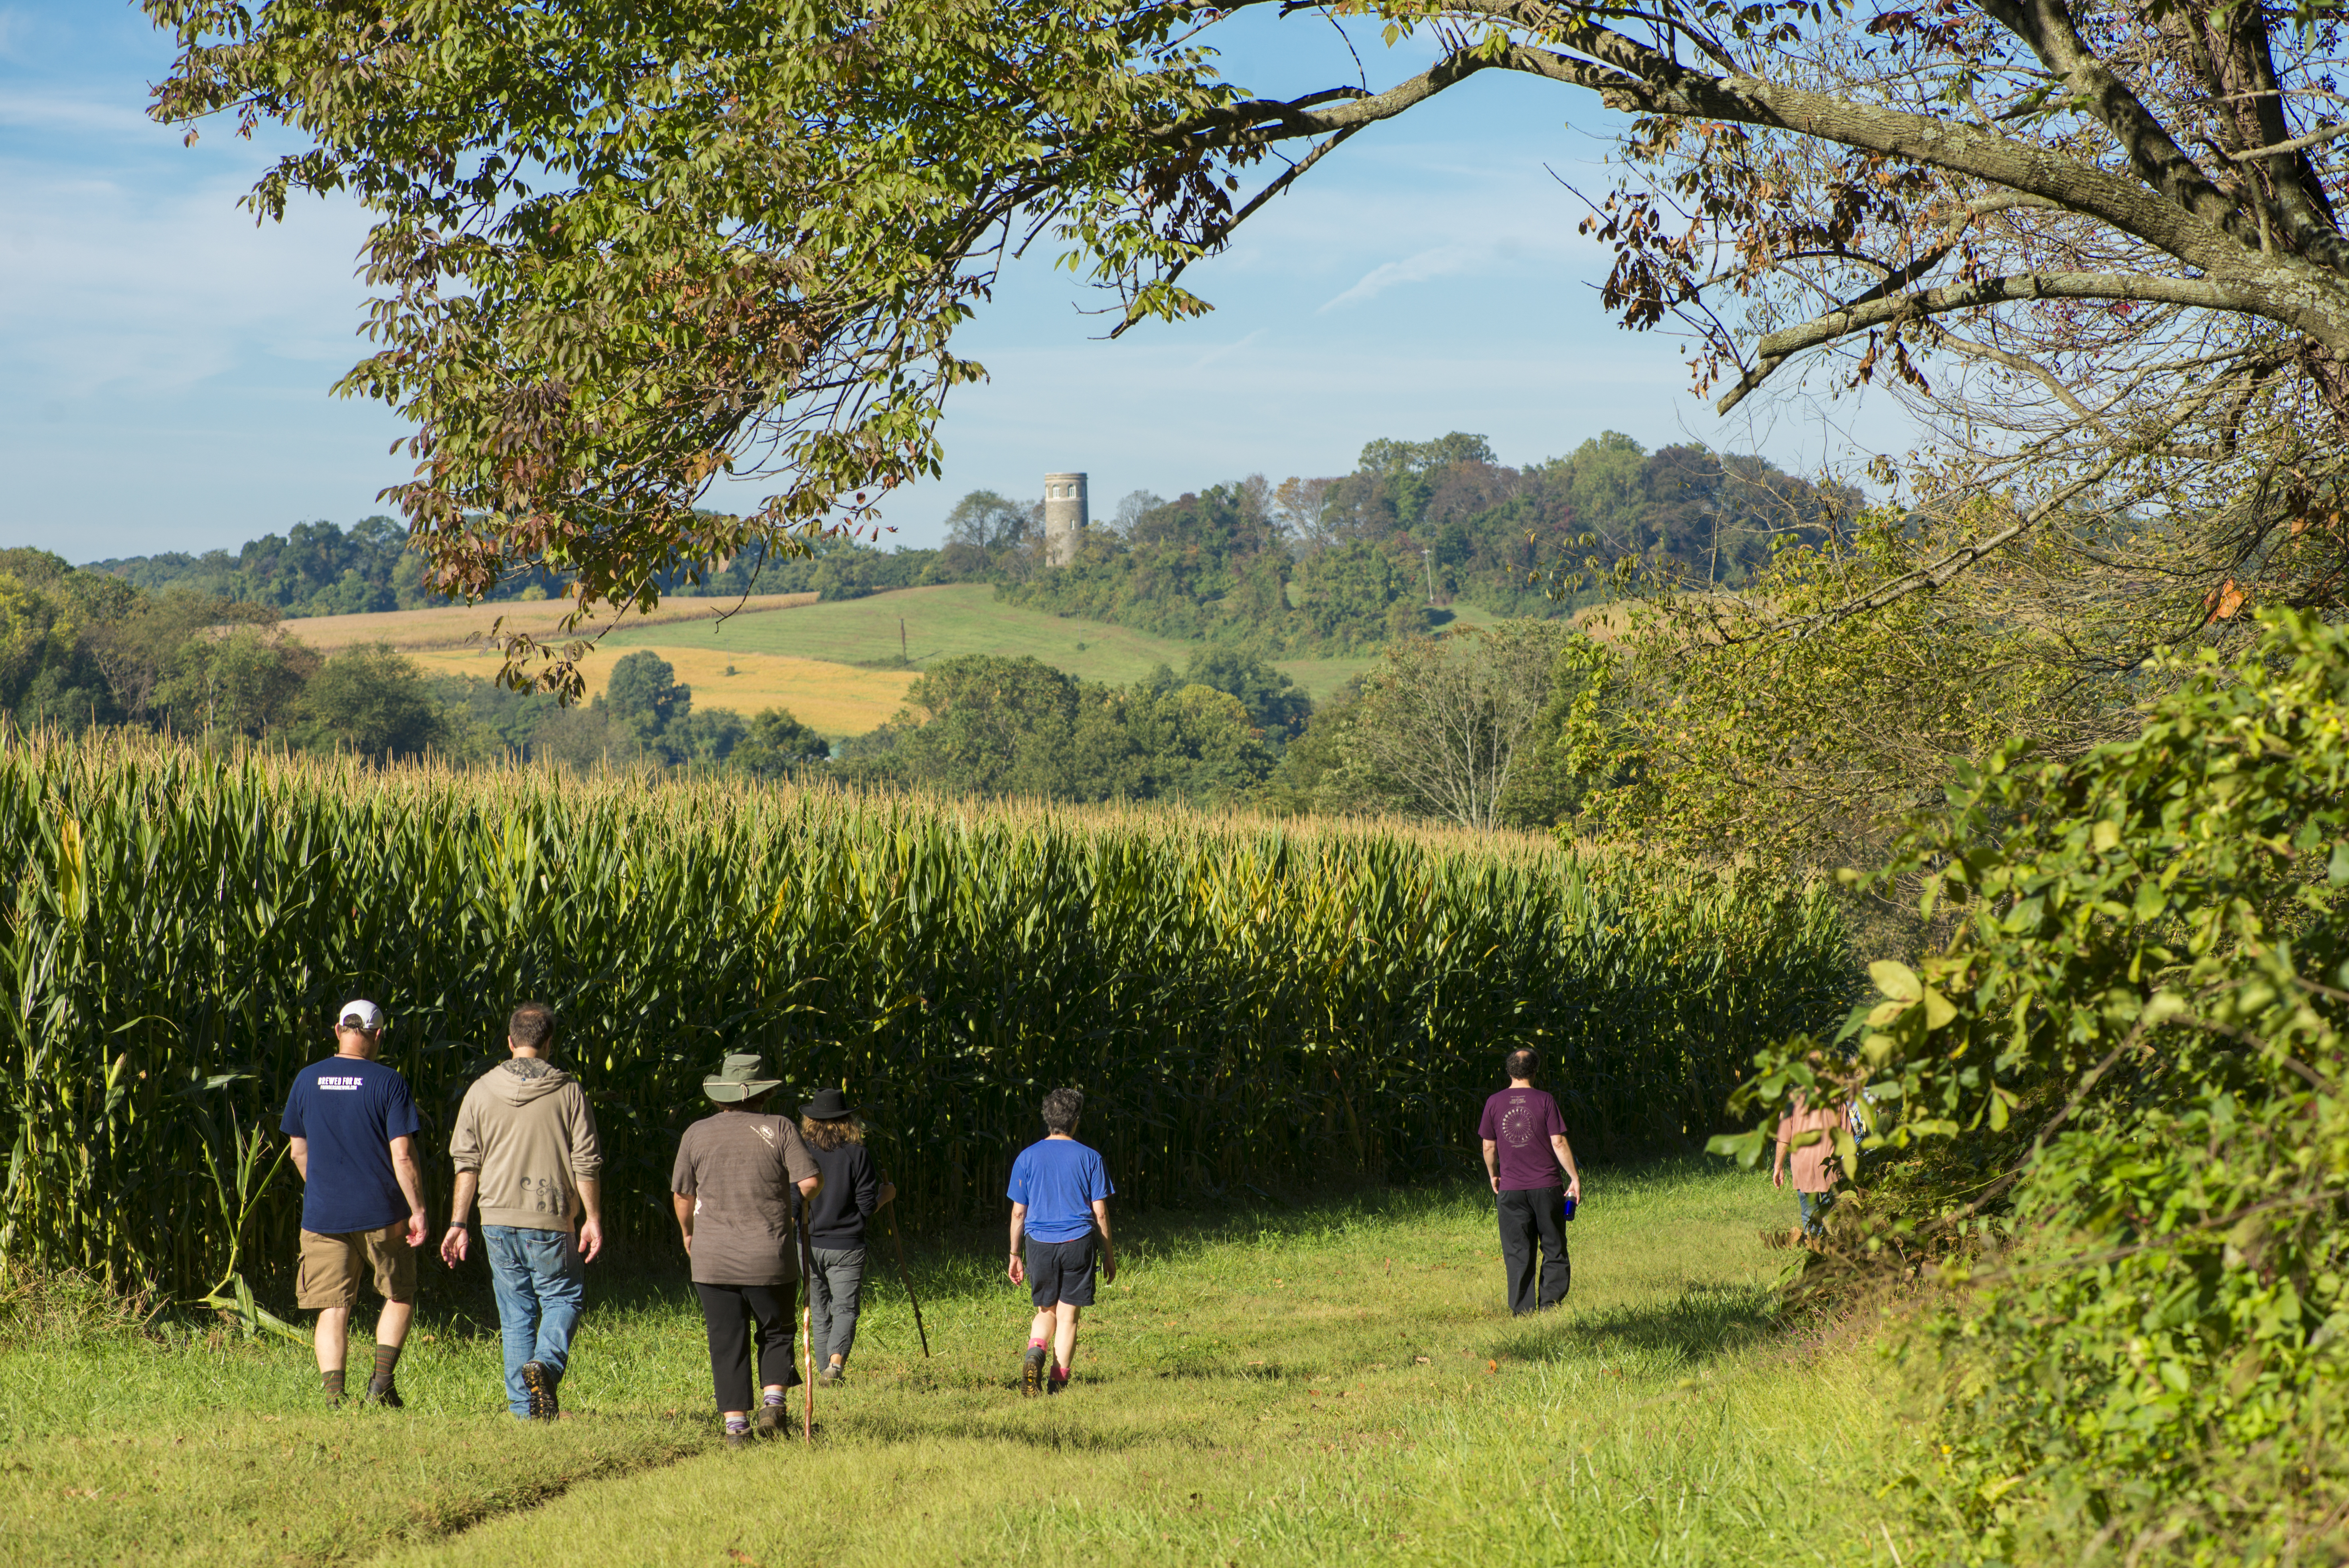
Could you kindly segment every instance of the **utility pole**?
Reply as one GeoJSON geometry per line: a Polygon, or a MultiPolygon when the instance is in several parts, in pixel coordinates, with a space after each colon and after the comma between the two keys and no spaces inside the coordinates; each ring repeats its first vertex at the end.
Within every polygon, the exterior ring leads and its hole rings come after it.
{"type": "Polygon", "coordinates": [[[901,637],[901,665],[908,665],[906,634],[905,619],[901,614],[899,618],[901,637]]]}
{"type": "Polygon", "coordinates": [[[1427,601],[1430,607],[1433,607],[1435,602],[1433,583],[1432,566],[1432,549],[1427,546],[1422,546],[1423,564],[1426,568],[1428,594],[1427,601]]]}

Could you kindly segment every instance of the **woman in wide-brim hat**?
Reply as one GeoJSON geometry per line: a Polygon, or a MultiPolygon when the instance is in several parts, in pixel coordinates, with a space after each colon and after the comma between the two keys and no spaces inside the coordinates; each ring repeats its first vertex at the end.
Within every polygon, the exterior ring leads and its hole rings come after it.
{"type": "Polygon", "coordinates": [[[727,1056],[719,1072],[704,1079],[703,1089],[720,1109],[687,1128],[681,1140],[672,1181],[675,1206],[707,1328],[715,1397],[729,1447],[745,1446],[755,1430],[772,1435],[785,1427],[785,1392],[801,1381],[792,1361],[799,1259],[793,1224],[799,1199],[819,1191],[820,1171],[788,1116],[769,1113],[768,1102],[781,1080],[770,1076],[762,1056],[740,1052],[727,1056]],[[754,1324],[759,1388],[754,1399],[750,1367],[754,1324]]]}
{"type": "Polygon", "coordinates": [[[854,1344],[864,1276],[866,1224],[877,1207],[893,1200],[896,1190],[878,1173],[864,1141],[864,1130],[840,1089],[826,1087],[801,1109],[800,1130],[820,1171],[823,1185],[812,1209],[809,1227],[813,1269],[809,1281],[812,1332],[820,1383],[840,1382],[854,1344]]]}

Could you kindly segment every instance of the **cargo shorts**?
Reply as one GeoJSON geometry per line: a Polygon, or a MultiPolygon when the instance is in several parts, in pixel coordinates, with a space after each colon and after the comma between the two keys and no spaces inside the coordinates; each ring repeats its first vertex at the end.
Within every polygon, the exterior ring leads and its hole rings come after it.
{"type": "Polygon", "coordinates": [[[371,1274],[375,1291],[389,1303],[409,1303],[415,1299],[417,1274],[415,1251],[407,1242],[408,1222],[404,1219],[374,1230],[332,1235],[301,1230],[297,1306],[305,1309],[349,1308],[357,1305],[363,1278],[371,1274]]]}

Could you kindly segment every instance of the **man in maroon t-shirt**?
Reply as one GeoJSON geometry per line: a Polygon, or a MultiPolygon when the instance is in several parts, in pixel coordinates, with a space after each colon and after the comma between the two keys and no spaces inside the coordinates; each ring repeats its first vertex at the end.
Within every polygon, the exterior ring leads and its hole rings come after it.
{"type": "Polygon", "coordinates": [[[1562,1303],[1570,1287],[1571,1267],[1564,1233],[1566,1200],[1579,1201],[1579,1175],[1554,1097],[1533,1087],[1532,1078],[1539,1065],[1538,1054],[1528,1048],[1510,1052],[1504,1064],[1511,1087],[1488,1098],[1479,1129],[1484,1159],[1495,1191],[1511,1312],[1519,1315],[1562,1303]],[[1538,1238],[1541,1260],[1537,1301],[1535,1243],[1538,1238]]]}

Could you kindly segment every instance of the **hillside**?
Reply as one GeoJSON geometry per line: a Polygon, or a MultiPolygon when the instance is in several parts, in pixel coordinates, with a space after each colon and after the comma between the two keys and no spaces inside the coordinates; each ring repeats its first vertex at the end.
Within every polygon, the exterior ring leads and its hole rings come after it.
{"type": "MultiPolygon", "coordinates": [[[[867,732],[894,716],[921,668],[959,655],[1030,655],[1081,679],[1128,686],[1162,663],[1180,671],[1201,645],[999,603],[987,583],[916,587],[822,604],[807,594],[753,597],[738,614],[719,619],[734,600],[673,599],[643,621],[609,634],[584,667],[590,697],[602,692],[611,663],[623,652],[647,649],[659,654],[693,691],[696,707],[750,713],[782,707],[831,739],[867,732]],[[901,621],[910,668],[899,663],[901,621]]],[[[478,640],[502,612],[510,626],[549,633],[560,613],[550,605],[512,603],[307,619],[295,634],[326,650],[377,640],[388,641],[435,673],[494,676],[501,660],[478,640]]],[[[1319,705],[1378,660],[1374,655],[1278,661],[1276,665],[1319,705]]],[[[1456,604],[1445,624],[1480,625],[1495,618],[1470,605],[1456,604]]]]}
{"type": "MultiPolygon", "coordinates": [[[[960,654],[1028,655],[1085,680],[1128,685],[1162,663],[1180,671],[1201,644],[1003,603],[987,583],[966,583],[913,588],[790,611],[616,632],[607,641],[616,647],[655,647],[677,664],[678,652],[696,650],[734,658],[741,655],[774,655],[840,665],[899,669],[902,623],[904,653],[916,669],[960,654]]],[[[1375,661],[1375,656],[1277,661],[1276,665],[1319,703],[1375,661]]],[[[1465,606],[1454,606],[1459,624],[1480,624],[1493,617],[1465,606]]],[[[708,700],[722,703],[714,690],[708,700]]]]}

